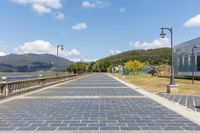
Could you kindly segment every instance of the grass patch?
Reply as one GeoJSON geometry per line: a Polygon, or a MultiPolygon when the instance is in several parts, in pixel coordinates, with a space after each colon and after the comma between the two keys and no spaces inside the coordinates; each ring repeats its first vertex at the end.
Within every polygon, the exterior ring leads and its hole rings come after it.
{"type": "MultiPolygon", "coordinates": [[[[114,75],[120,79],[124,80],[137,86],[147,91],[154,93],[166,93],[166,87],[169,82],[170,79],[168,78],[154,77],[150,75],[132,75],[122,76],[118,74],[114,75]]],[[[195,81],[195,84],[193,85],[191,80],[185,79],[175,79],[176,84],[179,85],[178,90],[179,91],[175,94],[182,95],[195,95],[200,96],[200,81],[195,81]]]]}

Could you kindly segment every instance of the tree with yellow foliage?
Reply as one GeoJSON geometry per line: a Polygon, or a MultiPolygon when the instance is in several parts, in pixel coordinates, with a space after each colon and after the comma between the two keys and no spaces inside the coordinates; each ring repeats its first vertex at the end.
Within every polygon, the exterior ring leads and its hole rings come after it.
{"type": "Polygon", "coordinates": [[[133,61],[129,61],[125,63],[125,67],[131,72],[136,73],[143,69],[145,67],[145,63],[139,62],[141,61],[134,60],[133,61]]]}

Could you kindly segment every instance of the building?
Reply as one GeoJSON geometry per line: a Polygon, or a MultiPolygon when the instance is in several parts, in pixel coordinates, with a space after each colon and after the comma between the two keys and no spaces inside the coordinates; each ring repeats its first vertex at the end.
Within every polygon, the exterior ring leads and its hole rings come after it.
{"type": "Polygon", "coordinates": [[[175,46],[174,49],[174,59],[175,75],[180,76],[192,76],[192,72],[194,69],[194,76],[200,76],[200,37],[194,39],[180,44],[175,46]],[[192,56],[192,48],[193,50],[193,55],[195,56],[192,56]]]}

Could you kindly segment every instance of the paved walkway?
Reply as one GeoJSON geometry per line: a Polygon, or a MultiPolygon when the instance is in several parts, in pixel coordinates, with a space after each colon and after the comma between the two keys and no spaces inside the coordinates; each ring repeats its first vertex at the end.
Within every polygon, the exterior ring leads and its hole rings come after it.
{"type": "Polygon", "coordinates": [[[143,95],[105,74],[92,74],[88,76],[65,84],[52,87],[48,89],[20,97],[8,102],[0,104],[0,131],[20,131],[27,130],[34,131],[32,130],[41,131],[46,130],[50,131],[75,130],[132,130],[136,131],[153,130],[161,131],[166,130],[173,130],[171,131],[180,130],[196,130],[200,131],[200,126],[194,123],[143,95]]]}
{"type": "Polygon", "coordinates": [[[158,93],[158,95],[167,99],[174,102],[187,107],[195,111],[200,112],[200,96],[194,96],[180,95],[176,95],[164,93],[158,93]]]}

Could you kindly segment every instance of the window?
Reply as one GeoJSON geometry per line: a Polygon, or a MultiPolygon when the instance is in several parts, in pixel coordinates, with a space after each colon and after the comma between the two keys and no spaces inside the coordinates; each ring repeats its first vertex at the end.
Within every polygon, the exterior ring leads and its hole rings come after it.
{"type": "Polygon", "coordinates": [[[182,70],[183,66],[183,61],[182,57],[179,57],[178,62],[178,71],[180,72],[184,71],[182,70]]]}
{"type": "Polygon", "coordinates": [[[197,56],[197,71],[200,71],[200,56],[197,56]]]}
{"type": "Polygon", "coordinates": [[[192,55],[189,55],[188,58],[189,58],[188,62],[189,66],[189,71],[192,71],[193,69],[193,59],[192,55]]]}
{"type": "Polygon", "coordinates": [[[188,65],[189,67],[188,62],[188,56],[184,56],[184,63],[183,70],[184,72],[188,72],[188,65]]]}

